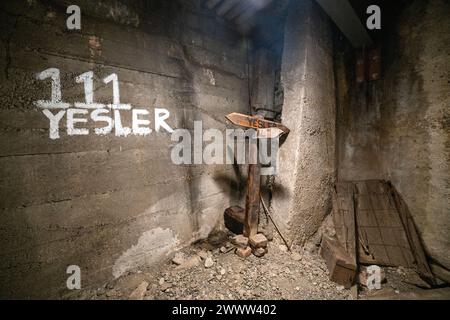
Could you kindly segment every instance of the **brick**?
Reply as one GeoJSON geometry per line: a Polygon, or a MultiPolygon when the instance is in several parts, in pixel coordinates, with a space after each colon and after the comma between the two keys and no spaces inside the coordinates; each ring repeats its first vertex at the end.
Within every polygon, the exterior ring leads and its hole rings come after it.
{"type": "Polygon", "coordinates": [[[239,257],[244,258],[246,258],[251,255],[252,251],[252,249],[248,246],[244,248],[238,248],[236,249],[236,253],[239,257]]]}
{"type": "Polygon", "coordinates": [[[257,257],[261,257],[265,255],[268,251],[266,247],[265,248],[259,247],[261,248],[257,248],[253,250],[253,254],[257,257]]]}
{"type": "Polygon", "coordinates": [[[234,236],[231,240],[232,243],[238,247],[244,248],[248,246],[249,240],[248,238],[242,235],[236,235],[238,236],[234,236]]]}
{"type": "Polygon", "coordinates": [[[266,237],[262,234],[258,234],[251,236],[249,239],[250,246],[253,248],[263,248],[267,246],[268,241],[266,237]]]}

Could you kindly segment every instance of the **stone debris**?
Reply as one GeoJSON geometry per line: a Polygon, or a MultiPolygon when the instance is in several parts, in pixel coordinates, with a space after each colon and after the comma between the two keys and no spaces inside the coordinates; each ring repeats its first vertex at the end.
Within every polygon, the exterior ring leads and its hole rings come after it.
{"type": "Polygon", "coordinates": [[[181,252],[177,252],[172,260],[173,263],[177,265],[180,265],[184,263],[185,261],[185,255],[181,252]]]}
{"type": "Polygon", "coordinates": [[[110,298],[114,298],[118,297],[118,293],[117,290],[113,289],[108,291],[107,291],[105,295],[106,295],[106,297],[110,298]]]}
{"type": "MultiPolygon", "coordinates": [[[[197,261],[201,267],[183,268],[184,264],[176,265],[171,261],[157,269],[144,270],[132,287],[128,285],[133,278],[133,274],[125,275],[100,287],[91,291],[87,289],[79,293],[82,299],[118,299],[122,297],[137,299],[166,300],[182,299],[191,300],[216,299],[297,299],[364,299],[381,290],[369,290],[364,286],[360,286],[358,296],[354,294],[355,285],[350,291],[330,280],[325,261],[319,255],[306,252],[299,252],[297,247],[293,247],[292,253],[287,254],[283,249],[281,240],[276,236],[273,242],[269,243],[263,259],[251,254],[251,247],[237,248],[240,252],[246,251],[245,260],[234,254],[223,254],[218,250],[208,251],[196,246],[183,248],[180,252],[184,253],[185,263],[192,261],[197,261]],[[209,268],[203,267],[199,252],[205,257],[203,264],[208,260],[209,268]],[[145,280],[149,285],[142,284],[145,280]]],[[[414,271],[406,268],[402,269],[400,274],[397,268],[384,267],[387,282],[381,287],[396,292],[406,292],[416,287],[404,281],[411,281],[414,271]]]]}
{"type": "Polygon", "coordinates": [[[205,268],[210,268],[214,265],[214,261],[211,257],[207,257],[204,264],[205,268]]]}
{"type": "Polygon", "coordinates": [[[206,260],[208,256],[208,252],[205,250],[200,250],[197,254],[202,260],[206,260]]]}
{"type": "Polygon", "coordinates": [[[190,258],[184,261],[175,268],[178,269],[187,269],[195,267],[201,264],[201,258],[197,255],[195,255],[190,258]]]}
{"type": "MultiPolygon", "coordinates": [[[[239,253],[228,255],[218,252],[213,254],[214,266],[207,268],[195,268],[179,271],[175,274],[169,270],[163,271],[162,276],[173,285],[169,290],[163,291],[159,290],[155,293],[147,293],[147,297],[153,294],[155,299],[193,299],[197,300],[208,299],[353,299],[348,289],[339,291],[333,283],[329,280],[325,263],[319,256],[304,255],[300,261],[296,261],[288,257],[278,248],[280,243],[276,237],[267,247],[268,251],[264,248],[256,248],[252,251],[258,250],[265,253],[264,259],[259,258],[252,254],[251,246],[244,248],[236,248],[236,252],[246,252],[244,261],[239,257],[239,253]]],[[[172,265],[171,269],[177,269],[172,265]]]]}
{"type": "Polygon", "coordinates": [[[172,284],[170,283],[165,283],[160,286],[160,290],[164,292],[171,288],[172,286],[172,284]]]}
{"type": "Polygon", "coordinates": [[[132,300],[143,300],[144,297],[146,292],[149,285],[149,283],[145,281],[144,281],[130,294],[129,299],[132,300]]]}
{"type": "Polygon", "coordinates": [[[299,261],[303,258],[302,257],[298,252],[294,252],[291,254],[291,258],[295,261],[299,261]]]}

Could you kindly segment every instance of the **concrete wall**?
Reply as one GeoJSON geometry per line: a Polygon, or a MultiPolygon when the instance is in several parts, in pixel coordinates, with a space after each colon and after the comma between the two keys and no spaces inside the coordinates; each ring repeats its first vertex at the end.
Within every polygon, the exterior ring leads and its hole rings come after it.
{"type": "Polygon", "coordinates": [[[380,178],[391,180],[406,201],[422,236],[426,249],[433,259],[449,269],[450,225],[450,139],[449,119],[450,105],[450,34],[450,5],[447,1],[439,0],[419,1],[412,2],[401,14],[393,30],[386,30],[387,38],[382,44],[383,52],[383,72],[382,79],[366,86],[354,86],[354,76],[352,68],[345,68],[355,64],[351,54],[338,54],[336,60],[338,85],[339,179],[344,180],[380,178]]]}
{"type": "MultiPolygon", "coordinates": [[[[67,265],[80,265],[84,289],[120,275],[137,266],[158,264],[174,248],[206,235],[219,222],[224,210],[233,200],[236,192],[231,188],[234,177],[232,168],[224,166],[175,166],[170,159],[170,134],[164,130],[145,136],[116,137],[114,133],[103,136],[93,134],[95,124],[88,121],[89,135],[68,136],[63,124],[59,139],[49,140],[49,121],[32,103],[40,99],[50,99],[50,81],[36,81],[35,74],[51,67],[60,69],[63,100],[67,102],[84,101],[83,85],[73,81],[77,75],[90,70],[94,71],[95,102],[112,103],[111,85],[102,84],[103,77],[115,72],[119,77],[121,102],[150,111],[150,127],[154,129],[153,111],[155,107],[165,108],[172,112],[167,122],[172,128],[192,128],[193,120],[203,120],[203,127],[225,128],[224,115],[233,111],[247,112],[248,106],[246,52],[243,40],[212,14],[203,10],[197,1],[51,1],[2,1],[0,8],[1,34],[0,57],[0,298],[62,297],[66,293],[67,265]],[[82,11],[82,31],[67,31],[66,26],[66,6],[79,3],[82,11]]],[[[130,125],[130,113],[122,112],[124,125],[130,125]]]]}
{"type": "Polygon", "coordinates": [[[314,1],[293,1],[289,9],[286,22],[281,72],[281,82],[284,92],[282,121],[291,131],[285,142],[280,149],[279,174],[276,178],[276,185],[273,201],[274,216],[280,226],[289,235],[290,241],[302,244],[316,231],[330,207],[330,187],[334,184],[335,172],[335,93],[333,63],[332,29],[328,18],[321,10],[314,1]]]}

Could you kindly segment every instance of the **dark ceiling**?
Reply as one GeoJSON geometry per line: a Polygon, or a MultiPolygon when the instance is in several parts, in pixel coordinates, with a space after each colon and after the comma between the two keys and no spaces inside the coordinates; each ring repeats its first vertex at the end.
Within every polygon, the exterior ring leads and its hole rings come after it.
{"type": "MultiPolygon", "coordinates": [[[[204,6],[213,11],[219,16],[226,20],[232,22],[239,32],[244,35],[251,35],[256,45],[272,46],[282,40],[284,15],[289,4],[289,0],[204,0],[204,6]]],[[[362,24],[359,28],[364,27],[368,16],[366,12],[367,7],[371,5],[377,5],[381,8],[382,18],[382,30],[367,30],[369,35],[375,42],[381,38],[385,32],[389,32],[399,13],[407,4],[409,0],[348,0],[362,24]]],[[[346,0],[335,0],[338,1],[348,1],[346,0]]],[[[352,29],[358,26],[350,27],[352,29]]]]}

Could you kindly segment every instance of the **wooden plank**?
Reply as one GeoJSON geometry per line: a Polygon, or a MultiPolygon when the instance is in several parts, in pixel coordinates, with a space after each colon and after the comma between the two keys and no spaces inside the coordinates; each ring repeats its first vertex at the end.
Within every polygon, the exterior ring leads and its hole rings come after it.
{"type": "Polygon", "coordinates": [[[356,276],[357,265],[355,259],[348,254],[345,249],[339,242],[337,239],[333,239],[325,235],[322,240],[320,253],[326,262],[329,272],[331,280],[346,287],[346,288],[350,288],[352,285],[356,276]]]}
{"type": "Polygon", "coordinates": [[[436,281],[428,263],[425,252],[423,248],[421,240],[419,236],[414,222],[407,206],[405,202],[401,196],[395,188],[390,184],[389,185],[390,191],[397,209],[408,239],[415,260],[414,263],[416,267],[418,272],[425,280],[431,284],[435,284],[436,281]]]}
{"type": "Polygon", "coordinates": [[[251,116],[233,112],[227,115],[226,118],[231,122],[236,125],[242,126],[244,127],[256,129],[265,128],[278,128],[282,130],[287,135],[290,131],[289,129],[280,123],[275,122],[263,119],[258,116],[251,116]]]}
{"type": "Polygon", "coordinates": [[[358,262],[366,264],[376,264],[386,266],[398,266],[413,267],[412,253],[411,248],[406,238],[405,230],[399,222],[398,213],[392,207],[393,200],[391,198],[387,184],[382,180],[355,181],[356,218],[358,229],[358,262]]]}
{"type": "Polygon", "coordinates": [[[353,184],[350,182],[340,182],[342,183],[337,183],[332,195],[333,195],[333,218],[337,236],[338,239],[354,262],[356,265],[356,233],[355,214],[353,194],[353,184]]]}
{"type": "MultiPolygon", "coordinates": [[[[247,238],[257,233],[258,226],[258,222],[260,206],[260,168],[259,164],[249,164],[248,177],[247,184],[246,205],[244,227],[244,234],[247,238]]],[[[257,146],[250,146],[250,148],[255,148],[257,153],[257,146]]]]}

